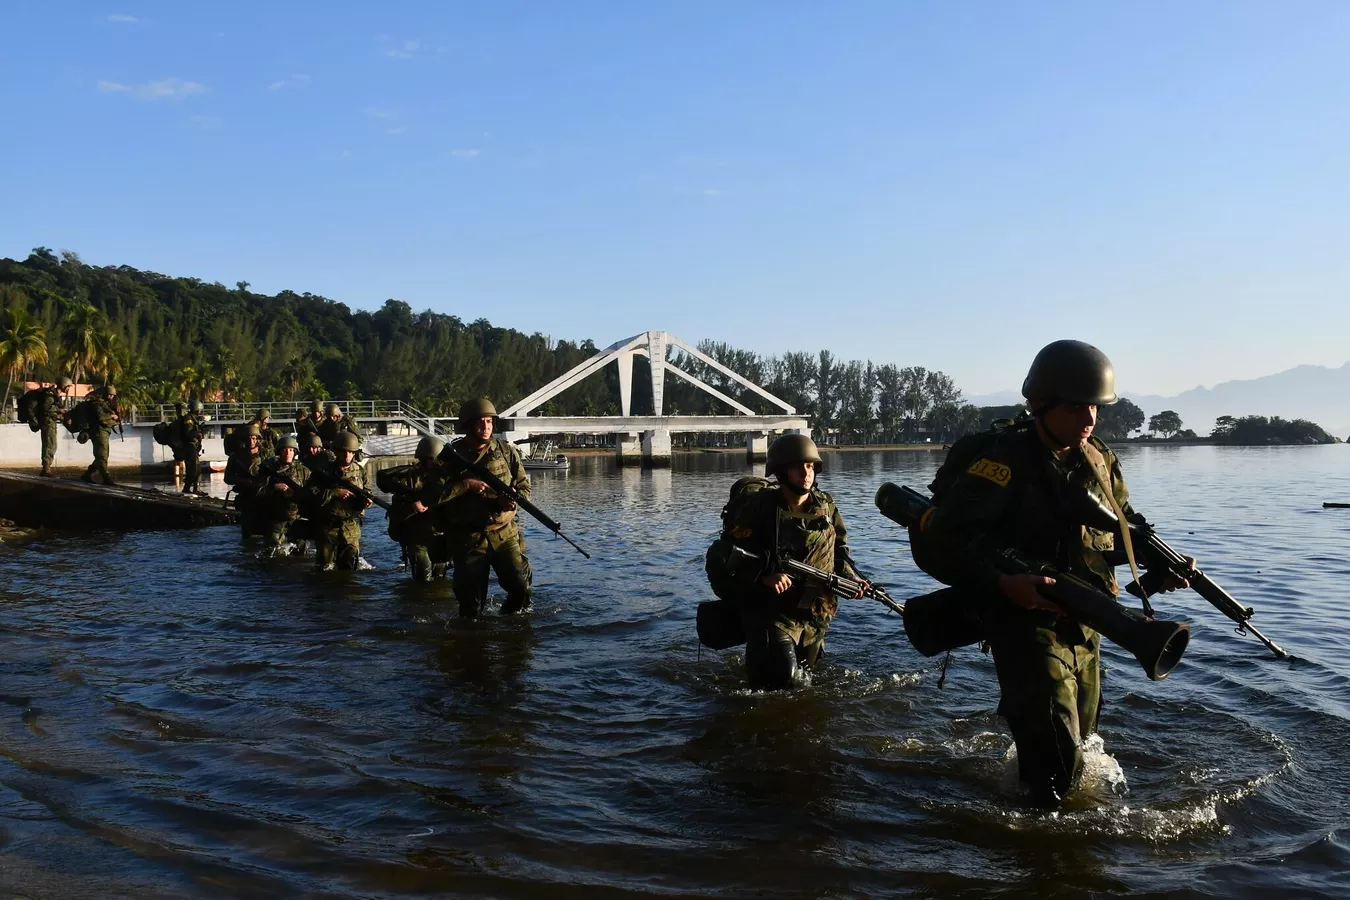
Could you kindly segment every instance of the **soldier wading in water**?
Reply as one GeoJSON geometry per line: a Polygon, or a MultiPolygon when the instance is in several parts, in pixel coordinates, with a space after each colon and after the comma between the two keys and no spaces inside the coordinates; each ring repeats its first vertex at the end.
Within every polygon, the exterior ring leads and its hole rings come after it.
{"type": "Polygon", "coordinates": [[[869,584],[857,571],[849,555],[845,524],[831,496],[814,485],[823,464],[815,443],[806,435],[786,434],[777,438],[768,449],[765,476],[777,480],[729,505],[724,532],[731,542],[763,559],[762,565],[733,564],[741,618],[746,638],[745,667],[751,689],[783,689],[795,686],[822,655],[826,633],[838,607],[838,600],[828,588],[776,571],[772,561],[786,557],[861,582],[860,598],[869,584]]]}
{"type": "MultiPolygon", "coordinates": [[[[993,563],[998,550],[1013,549],[1081,578],[1111,594],[1119,594],[1113,566],[1123,563],[1121,535],[1085,527],[1075,512],[1085,489],[1104,504],[1133,515],[1119,461],[1094,434],[1099,407],[1117,402],[1112,364],[1099,349],[1079,341],[1063,340],[1046,345],[1037,355],[1021,388],[1032,416],[1005,429],[941,496],[924,528],[928,548],[971,594],[993,656],[1001,693],[998,713],[1006,719],[1016,745],[1020,777],[1037,806],[1053,808],[1073,789],[1084,767],[1082,742],[1096,732],[1100,703],[1100,636],[1071,618],[1039,592],[1054,580],[1037,574],[1005,574],[993,563]]],[[[1169,573],[1158,586],[1167,592],[1188,585],[1169,573]]]]}
{"type": "Polygon", "coordinates": [[[487,398],[466,402],[459,411],[458,428],[466,434],[445,447],[439,457],[445,473],[442,479],[433,480],[413,507],[419,513],[432,508],[454,570],[453,585],[461,616],[473,618],[482,612],[486,603],[490,570],[495,572],[508,597],[500,609],[503,614],[522,612],[530,607],[532,571],[516,519],[517,507],[511,499],[494,493],[485,482],[462,470],[455,457],[466,462],[479,464],[528,500],[531,485],[519,452],[511,443],[493,437],[497,410],[487,398]]]}

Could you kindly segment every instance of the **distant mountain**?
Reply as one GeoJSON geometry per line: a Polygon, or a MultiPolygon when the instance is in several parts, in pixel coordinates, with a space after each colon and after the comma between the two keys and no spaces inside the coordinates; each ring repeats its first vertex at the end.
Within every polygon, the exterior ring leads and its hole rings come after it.
{"type": "MultiPolygon", "coordinates": [[[[1344,439],[1350,435],[1350,361],[1338,368],[1304,365],[1274,374],[1253,379],[1223,382],[1211,388],[1198,387],[1171,397],[1124,393],[1149,416],[1165,410],[1174,410],[1181,416],[1184,426],[1203,436],[1209,434],[1217,417],[1223,415],[1244,416],[1248,415],[1279,416],[1286,419],[1306,419],[1320,425],[1333,435],[1344,439]]],[[[981,406],[1003,405],[1020,402],[1020,394],[1013,390],[969,397],[968,402],[981,406]]]]}

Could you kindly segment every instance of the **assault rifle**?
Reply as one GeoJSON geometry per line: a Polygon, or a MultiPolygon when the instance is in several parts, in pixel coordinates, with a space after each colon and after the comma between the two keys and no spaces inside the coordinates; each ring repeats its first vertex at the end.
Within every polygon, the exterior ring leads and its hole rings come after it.
{"type": "MultiPolygon", "coordinates": [[[[392,504],[369,491],[358,486],[349,480],[339,475],[330,467],[321,465],[309,469],[312,478],[317,478],[335,487],[347,490],[368,503],[376,505],[387,512],[392,510],[392,504]]],[[[294,486],[294,482],[287,477],[285,482],[290,486],[294,486]]]]}
{"type": "MultiPolygon", "coordinates": [[[[856,598],[862,591],[862,596],[882,603],[893,611],[903,615],[904,607],[893,600],[883,587],[873,584],[863,587],[863,582],[828,572],[800,561],[781,556],[769,563],[772,567],[781,569],[785,574],[798,576],[825,587],[837,596],[847,599],[856,598]]],[[[732,544],[731,551],[733,556],[758,563],[762,566],[766,564],[766,557],[732,544]]]]}
{"type": "MultiPolygon", "coordinates": [[[[1146,557],[1151,564],[1147,573],[1140,578],[1145,584],[1133,582],[1126,587],[1129,592],[1145,601],[1160,586],[1162,578],[1168,573],[1187,580],[1193,590],[1236,624],[1236,633],[1241,635],[1249,632],[1266,646],[1278,658],[1287,658],[1289,654],[1249,622],[1255,612],[1252,607],[1244,607],[1224,589],[1161,538],[1141,514],[1136,513],[1126,522],[1132,538],[1143,542],[1146,557]]],[[[1085,492],[1086,525],[1106,532],[1120,529],[1120,521],[1114,511],[1104,505],[1092,494],[1085,492]]]]}
{"type": "Polygon", "coordinates": [[[447,444],[437,458],[452,476],[467,474],[483,482],[498,495],[509,500],[529,514],[548,529],[574,547],[584,558],[591,559],[590,554],[568,536],[561,531],[561,525],[550,517],[512,487],[493,474],[478,462],[467,460],[456,451],[453,444],[447,444]]]}
{"type": "MultiPolygon", "coordinates": [[[[1154,565],[1143,577],[1147,585],[1129,584],[1126,591],[1147,602],[1147,596],[1168,572],[1188,580],[1193,589],[1237,624],[1239,634],[1249,631],[1266,645],[1278,658],[1285,658],[1287,653],[1267,638],[1248,621],[1255,612],[1251,607],[1244,608],[1222,588],[1162,540],[1139,515],[1129,524],[1131,536],[1144,541],[1147,559],[1154,565]]],[[[908,528],[917,526],[922,530],[924,516],[933,507],[929,498],[911,488],[885,483],[877,492],[875,500],[878,509],[889,518],[908,528]]],[[[1092,494],[1084,490],[1084,525],[1106,531],[1116,531],[1119,526],[1117,517],[1092,494]]],[[[1031,567],[1019,570],[1068,580],[1071,576],[1044,571],[1047,566],[1022,558],[1008,557],[1006,553],[994,563],[1007,574],[1019,574],[1018,563],[1031,567]]],[[[1059,603],[1072,615],[1114,640],[1108,631],[1079,616],[1075,611],[1059,603]]],[[[1053,594],[1056,584],[1042,592],[1057,604],[1061,600],[1053,594]]],[[[1177,652],[1178,660],[1183,646],[1177,652]]]]}

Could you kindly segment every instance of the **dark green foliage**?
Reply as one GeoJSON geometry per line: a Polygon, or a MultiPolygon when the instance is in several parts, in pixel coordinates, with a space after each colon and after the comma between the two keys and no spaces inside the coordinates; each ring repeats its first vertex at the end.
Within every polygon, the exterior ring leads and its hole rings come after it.
{"type": "Polygon", "coordinates": [[[1098,423],[1094,433],[1105,441],[1125,439],[1133,432],[1143,427],[1145,423],[1145,414],[1142,409],[1128,399],[1122,398],[1114,405],[1098,407],[1098,423]]]}
{"type": "Polygon", "coordinates": [[[1224,416],[1217,419],[1211,437],[1224,443],[1243,445],[1278,444],[1322,444],[1333,443],[1337,440],[1315,423],[1303,419],[1286,420],[1279,417],[1251,416],[1238,417],[1224,416]]]}
{"type": "MultiPolygon", "coordinates": [[[[405,302],[390,300],[375,312],[357,311],[323,297],[284,290],[274,296],[252,293],[244,281],[232,289],[191,278],[176,278],[123,266],[93,267],[66,251],[60,258],[40,247],[23,262],[0,258],[0,283],[20,286],[36,321],[61,342],[40,376],[69,373],[80,336],[94,330],[106,336],[78,354],[83,376],[92,382],[112,378],[132,402],[147,404],[216,395],[233,400],[306,398],[321,388],[322,396],[402,399],[432,414],[450,414],[464,399],[490,395],[503,407],[593,355],[597,348],[494,327],[483,318],[466,325],[458,317],[428,312],[414,313],[405,302]]],[[[612,377],[587,379],[549,405],[556,414],[617,413],[617,392],[612,377]]]]}

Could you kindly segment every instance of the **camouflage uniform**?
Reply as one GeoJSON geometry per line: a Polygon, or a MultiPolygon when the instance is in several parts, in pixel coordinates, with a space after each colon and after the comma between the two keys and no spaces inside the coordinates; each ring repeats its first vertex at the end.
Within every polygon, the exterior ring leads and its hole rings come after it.
{"type": "Polygon", "coordinates": [[[955,481],[930,518],[926,530],[932,549],[952,571],[961,572],[959,585],[976,597],[993,655],[1001,690],[999,713],[1006,719],[1017,746],[1020,774],[1038,805],[1052,806],[1069,792],[1083,769],[1081,742],[1096,731],[1100,704],[1100,637],[1092,630],[1052,611],[1021,608],[998,592],[999,570],[991,563],[996,549],[1012,548],[1078,576],[1114,595],[1119,593],[1113,567],[1104,554],[1115,550],[1115,534],[1082,527],[1074,513],[1074,494],[1087,490],[1106,503],[1097,475],[1110,484],[1116,500],[1127,515],[1132,513],[1117,457],[1094,436],[1089,452],[1076,447],[1060,460],[1042,443],[1034,427],[1008,430],[955,481]]]}
{"type": "MultiPolygon", "coordinates": [[[[356,495],[343,499],[338,496],[339,486],[313,472],[305,485],[315,509],[312,523],[317,552],[317,565],[322,569],[334,567],[356,570],[359,566],[360,558],[361,519],[367,503],[356,495]]],[[[365,470],[354,461],[344,467],[335,462],[326,470],[343,479],[364,490],[369,490],[365,470]]]]}
{"type": "Polygon", "coordinates": [[[258,428],[260,440],[260,455],[265,459],[274,456],[276,451],[276,445],[280,437],[278,433],[268,424],[269,419],[264,419],[260,415],[256,415],[245,424],[244,429],[254,426],[258,428]]]}
{"type": "Polygon", "coordinates": [[[364,438],[361,428],[354,420],[344,415],[335,420],[330,417],[324,418],[315,428],[322,439],[325,447],[332,450],[339,436],[345,432],[353,433],[359,440],[364,438]]]}
{"type": "MultiPolygon", "coordinates": [[[[448,557],[454,569],[453,586],[462,617],[478,616],[486,603],[490,570],[495,571],[500,585],[507,591],[507,600],[501,609],[505,613],[522,611],[530,606],[532,570],[525,552],[525,543],[515,520],[517,510],[502,510],[495,493],[489,491],[481,495],[470,491],[464,485],[468,472],[432,482],[423,489],[423,504],[434,508],[448,557]]],[[[468,439],[460,438],[444,449],[442,459],[453,452],[480,464],[528,500],[531,483],[515,445],[493,437],[479,452],[468,439]]]]}
{"type": "MultiPolygon", "coordinates": [[[[747,638],[745,662],[749,685],[756,689],[781,689],[794,685],[799,668],[810,668],[823,652],[825,635],[838,607],[838,599],[826,588],[799,578],[781,595],[759,582],[766,570],[747,567],[737,570],[742,621],[747,638]]],[[[800,513],[788,509],[780,489],[774,488],[754,493],[728,524],[733,542],[759,556],[775,554],[850,578],[860,578],[849,556],[846,526],[830,495],[813,487],[809,500],[800,513]]]]}
{"type": "Polygon", "coordinates": [[[289,540],[292,527],[300,517],[302,500],[308,499],[298,495],[295,487],[287,484],[287,490],[280,490],[278,486],[283,483],[276,475],[285,476],[303,489],[311,473],[297,458],[288,463],[283,463],[279,455],[265,459],[260,468],[260,486],[257,492],[258,521],[262,527],[268,547],[278,548],[289,540]]]}
{"type": "Polygon", "coordinates": [[[433,510],[417,513],[412,504],[441,477],[438,468],[428,469],[419,465],[405,465],[382,471],[378,480],[392,493],[392,509],[389,514],[388,536],[404,548],[414,581],[428,581],[444,575],[447,568],[433,510]]]}
{"type": "Polygon", "coordinates": [[[42,389],[38,398],[38,406],[36,412],[36,419],[40,425],[42,451],[41,456],[43,475],[50,475],[55,456],[60,426],[64,413],[61,401],[61,395],[57,387],[50,386],[42,389]]]}
{"type": "Polygon", "coordinates": [[[229,456],[224,476],[225,483],[235,488],[234,506],[240,512],[241,536],[246,539],[252,535],[264,531],[266,527],[257,521],[257,495],[261,482],[261,469],[263,458],[259,453],[253,453],[247,446],[229,456]]]}
{"type": "Polygon", "coordinates": [[[178,417],[175,423],[174,440],[174,459],[184,462],[184,493],[194,493],[198,491],[200,472],[200,458],[202,435],[197,416],[191,412],[185,412],[178,417]]]}
{"type": "Polygon", "coordinates": [[[108,469],[110,433],[118,423],[119,419],[114,403],[106,397],[99,397],[83,401],[88,404],[85,420],[88,434],[93,451],[93,461],[82,477],[85,481],[92,482],[96,473],[105,485],[114,484],[108,469]]]}

